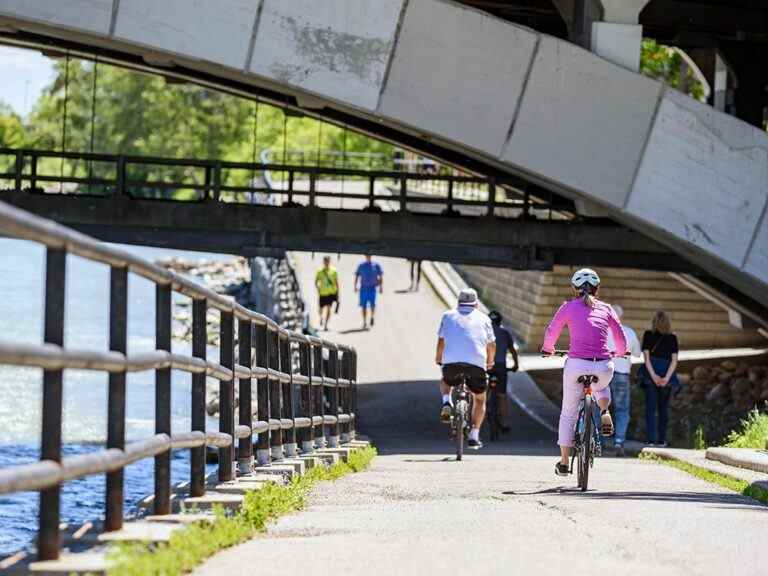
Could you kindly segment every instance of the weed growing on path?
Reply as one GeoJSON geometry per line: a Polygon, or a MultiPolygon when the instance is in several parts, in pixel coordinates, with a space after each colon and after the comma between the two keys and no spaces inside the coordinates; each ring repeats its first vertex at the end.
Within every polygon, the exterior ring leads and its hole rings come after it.
{"type": "Polygon", "coordinates": [[[667,465],[687,473],[698,478],[723,487],[766,504],[768,504],[768,490],[746,481],[722,474],[685,462],[661,457],[655,454],[641,453],[639,457],[644,460],[651,461],[667,465]]]}
{"type": "Polygon", "coordinates": [[[186,573],[217,552],[244,541],[265,530],[268,522],[282,515],[303,508],[307,494],[314,484],[320,481],[335,480],[347,474],[363,471],[376,455],[376,448],[369,447],[353,451],[346,463],[341,462],[329,467],[320,466],[310,469],[304,476],[295,477],[290,484],[282,485],[270,482],[260,489],[246,494],[243,508],[234,515],[227,516],[222,508],[215,510],[215,519],[208,523],[196,523],[174,533],[167,544],[152,545],[142,544],[125,544],[115,546],[110,552],[111,565],[108,574],[116,576],[174,575],[186,573]]]}

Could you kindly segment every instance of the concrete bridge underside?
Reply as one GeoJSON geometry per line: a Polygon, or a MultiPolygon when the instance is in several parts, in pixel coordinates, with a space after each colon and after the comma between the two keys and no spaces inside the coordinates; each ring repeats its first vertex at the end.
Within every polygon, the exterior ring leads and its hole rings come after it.
{"type": "Polygon", "coordinates": [[[285,104],[305,109],[309,114],[337,118],[406,143],[422,141],[472,165],[514,174],[566,196],[607,209],[610,217],[653,238],[764,305],[768,305],[768,134],[564,41],[523,28],[446,0],[289,0],[224,0],[214,3],[190,3],[183,0],[70,0],[56,3],[39,0],[0,0],[0,25],[9,39],[31,37],[93,51],[107,51],[112,58],[136,61],[231,85],[256,96],[278,95],[285,104]]]}

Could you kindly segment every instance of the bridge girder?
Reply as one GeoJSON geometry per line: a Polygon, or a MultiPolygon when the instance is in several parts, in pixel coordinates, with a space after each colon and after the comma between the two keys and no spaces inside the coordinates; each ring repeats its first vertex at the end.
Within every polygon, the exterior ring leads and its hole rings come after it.
{"type": "Polygon", "coordinates": [[[650,268],[662,270],[691,271],[691,265],[661,245],[630,229],[603,222],[514,220],[491,217],[472,217],[423,214],[203,202],[186,202],[4,192],[0,196],[2,201],[74,228],[105,241],[251,256],[279,256],[287,250],[339,253],[374,253],[380,255],[522,269],[549,270],[555,264],[650,268]]]}

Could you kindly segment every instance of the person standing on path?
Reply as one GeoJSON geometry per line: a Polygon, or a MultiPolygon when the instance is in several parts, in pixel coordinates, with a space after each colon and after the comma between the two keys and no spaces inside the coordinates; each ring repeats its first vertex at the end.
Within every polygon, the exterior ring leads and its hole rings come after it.
{"type": "Polygon", "coordinates": [[[658,310],[652,320],[651,330],[645,331],[642,342],[642,349],[645,361],[638,372],[638,383],[645,393],[646,433],[646,444],[665,447],[667,443],[667,432],[669,405],[672,394],[680,386],[676,371],[679,347],[677,337],[671,330],[671,320],[666,312],[658,310]]]}
{"type": "Polygon", "coordinates": [[[368,309],[370,309],[370,326],[374,325],[375,319],[376,297],[376,292],[378,287],[379,293],[383,293],[383,272],[380,265],[372,260],[372,256],[369,254],[365,256],[365,261],[359,264],[355,273],[355,291],[359,293],[359,302],[362,314],[363,322],[363,329],[368,329],[368,309]]]}
{"type": "MultiPolygon", "coordinates": [[[[620,457],[624,456],[624,444],[630,417],[630,382],[631,358],[616,356],[614,360],[614,372],[610,387],[615,420],[614,446],[616,455],[620,457]]],[[[626,346],[631,355],[638,358],[642,355],[640,343],[634,330],[622,322],[622,328],[626,341],[626,346]]],[[[608,337],[608,345],[611,350],[616,350],[616,344],[612,334],[609,330],[608,337]]],[[[617,317],[621,321],[623,314],[623,309],[618,305],[612,305],[617,317]]]]}
{"type": "Polygon", "coordinates": [[[323,267],[316,273],[315,282],[319,297],[319,304],[320,324],[323,330],[327,331],[329,322],[332,312],[332,305],[335,303],[338,312],[339,300],[339,287],[337,270],[331,264],[331,259],[328,255],[323,258],[323,267]]]}
{"type": "Polygon", "coordinates": [[[422,261],[419,259],[409,259],[410,267],[410,291],[418,291],[421,277],[421,269],[422,261]]]}
{"type": "Polygon", "coordinates": [[[519,367],[519,361],[512,334],[502,323],[503,319],[501,314],[494,310],[489,313],[492,324],[496,345],[494,363],[492,370],[496,374],[498,383],[497,388],[499,411],[499,426],[502,432],[508,432],[509,428],[506,421],[508,409],[506,391],[507,393],[507,353],[511,353],[513,360],[513,365],[512,370],[516,372],[519,367]]]}

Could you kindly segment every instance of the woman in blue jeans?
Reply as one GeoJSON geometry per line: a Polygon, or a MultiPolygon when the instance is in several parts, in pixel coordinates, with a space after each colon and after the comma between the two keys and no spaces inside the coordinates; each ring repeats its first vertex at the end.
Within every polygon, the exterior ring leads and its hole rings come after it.
{"type": "Polygon", "coordinates": [[[646,431],[646,445],[667,446],[667,434],[669,403],[673,392],[679,385],[676,370],[678,359],[678,343],[676,335],[671,332],[671,323],[668,313],[658,310],[653,317],[651,330],[644,332],[642,343],[644,363],[637,376],[645,393],[646,431]]]}

